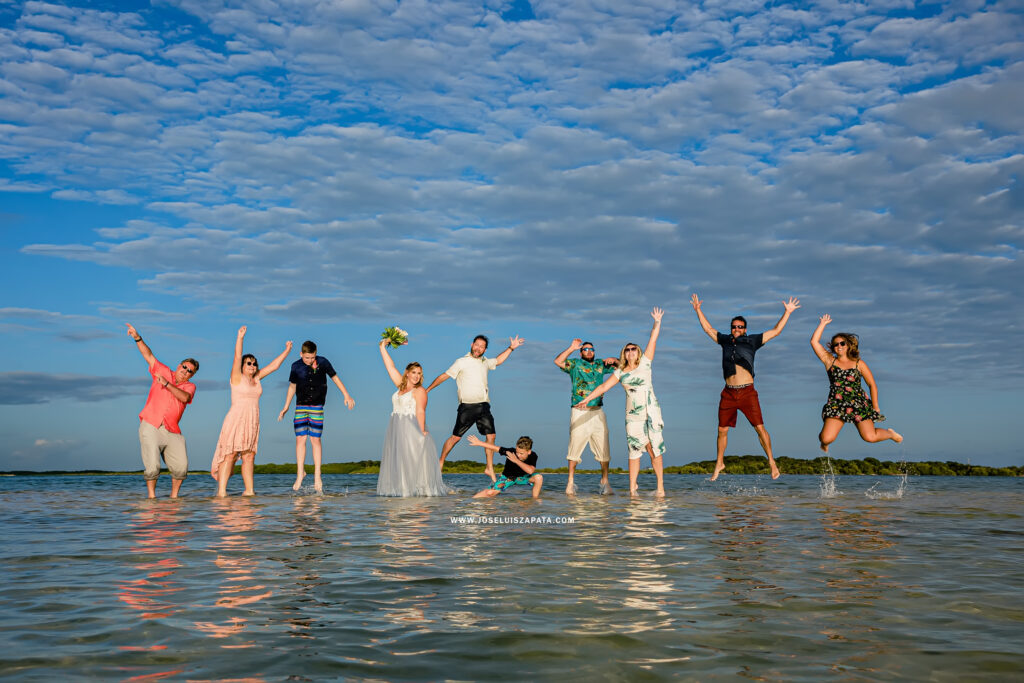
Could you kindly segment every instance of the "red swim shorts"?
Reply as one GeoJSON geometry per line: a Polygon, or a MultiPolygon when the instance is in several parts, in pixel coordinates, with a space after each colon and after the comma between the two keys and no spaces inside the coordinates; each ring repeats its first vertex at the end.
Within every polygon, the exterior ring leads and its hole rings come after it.
{"type": "Polygon", "coordinates": [[[762,416],[757,393],[752,384],[741,388],[733,388],[725,387],[721,393],[719,408],[719,427],[736,427],[737,411],[741,411],[753,427],[763,424],[762,416]]]}

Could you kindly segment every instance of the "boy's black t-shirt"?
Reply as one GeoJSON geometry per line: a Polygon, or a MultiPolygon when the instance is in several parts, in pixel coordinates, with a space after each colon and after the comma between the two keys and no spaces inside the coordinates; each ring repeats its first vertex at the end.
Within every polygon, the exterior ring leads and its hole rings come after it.
{"type": "MultiPolygon", "coordinates": [[[[530,476],[525,472],[516,464],[510,460],[506,460],[502,474],[505,477],[509,479],[515,479],[522,476],[530,476]]],[[[535,467],[539,456],[535,452],[531,451],[523,461],[527,465],[535,467]]],[[[501,447],[499,451],[500,455],[516,455],[516,448],[501,447]]]]}

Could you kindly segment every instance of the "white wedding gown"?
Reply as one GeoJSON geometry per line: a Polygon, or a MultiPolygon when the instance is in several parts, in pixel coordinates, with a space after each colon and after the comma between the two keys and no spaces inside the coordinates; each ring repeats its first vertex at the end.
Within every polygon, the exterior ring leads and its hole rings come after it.
{"type": "Polygon", "coordinates": [[[413,497],[418,496],[444,496],[452,490],[443,483],[436,446],[430,436],[426,436],[421,432],[416,417],[416,403],[411,391],[401,395],[396,391],[392,397],[393,409],[387,430],[383,447],[377,486],[377,496],[413,497]]]}

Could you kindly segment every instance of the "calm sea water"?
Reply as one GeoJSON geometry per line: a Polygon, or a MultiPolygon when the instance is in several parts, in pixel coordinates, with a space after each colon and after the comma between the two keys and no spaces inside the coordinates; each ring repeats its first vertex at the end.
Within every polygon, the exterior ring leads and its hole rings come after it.
{"type": "MultiPolygon", "coordinates": [[[[378,499],[373,475],[326,476],[326,495],[292,493],[289,476],[257,475],[258,498],[210,499],[214,482],[203,474],[186,481],[183,499],[147,501],[141,477],[0,477],[2,556],[0,677],[23,680],[479,680],[632,680],[750,678],[777,680],[1020,680],[1024,662],[1024,481],[1005,478],[911,478],[903,489],[894,477],[839,477],[831,489],[816,477],[786,476],[780,479],[726,475],[715,484],[700,476],[667,476],[667,498],[599,497],[596,475],[579,476],[581,496],[565,498],[564,475],[546,475],[545,496],[534,502],[523,486],[487,502],[469,499],[486,482],[480,474],[448,477],[462,492],[445,499],[378,499]]],[[[163,476],[158,492],[165,497],[170,481],[163,476]]],[[[653,477],[643,476],[641,487],[653,488],[653,477]]],[[[627,478],[612,475],[621,493],[627,478]]]]}

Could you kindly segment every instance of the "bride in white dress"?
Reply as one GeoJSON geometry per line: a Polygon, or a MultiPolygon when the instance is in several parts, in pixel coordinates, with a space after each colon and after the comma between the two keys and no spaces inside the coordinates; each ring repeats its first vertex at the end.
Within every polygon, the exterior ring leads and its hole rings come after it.
{"type": "Polygon", "coordinates": [[[377,495],[405,497],[420,496],[444,496],[452,491],[442,481],[436,446],[429,434],[425,421],[425,411],[427,403],[427,393],[422,384],[423,371],[419,363],[414,362],[407,365],[403,375],[398,372],[387,350],[389,340],[381,340],[380,347],[382,358],[389,375],[398,389],[392,396],[393,409],[388,426],[383,447],[377,486],[377,495]]]}

